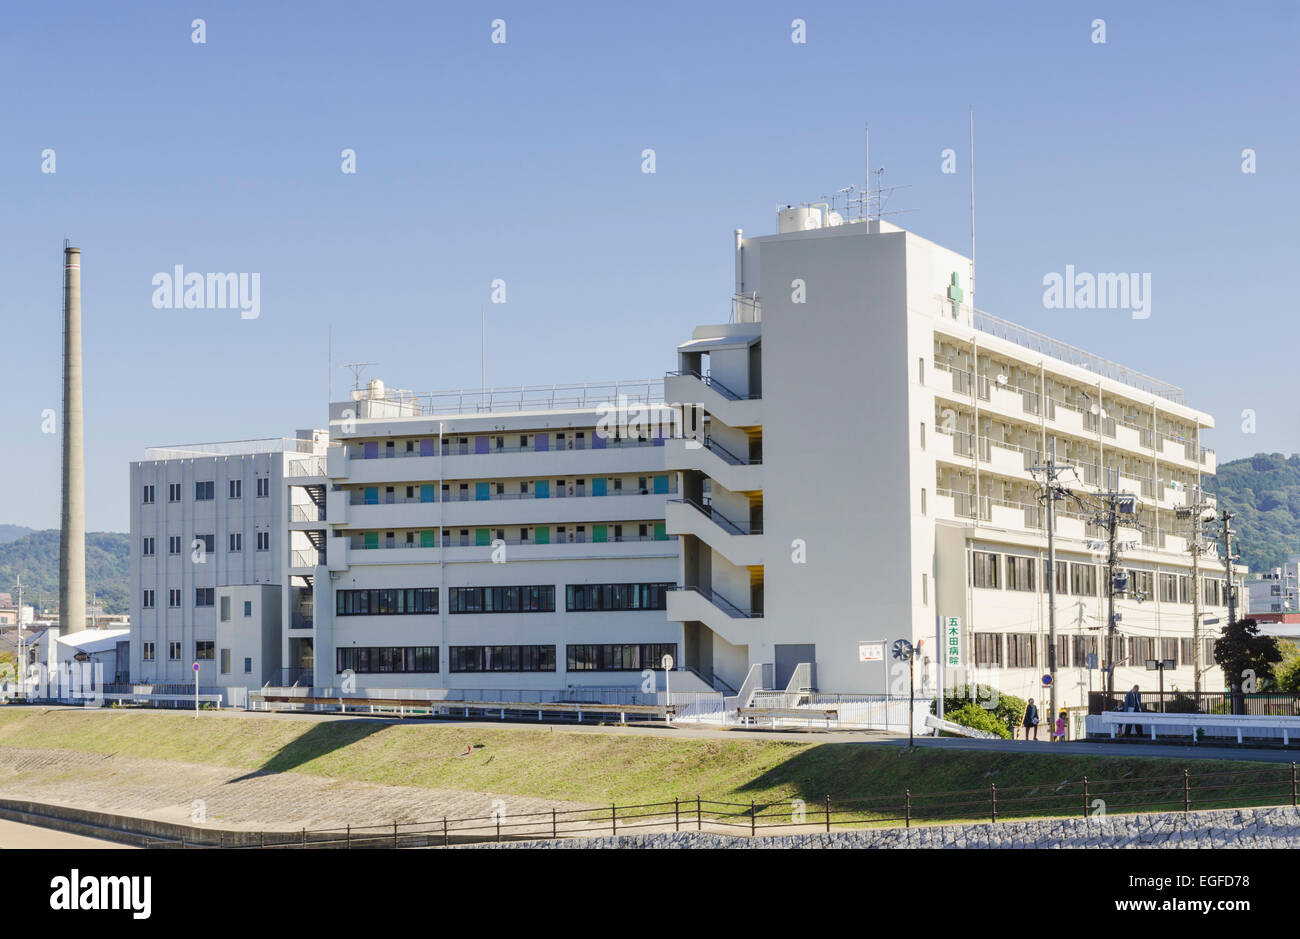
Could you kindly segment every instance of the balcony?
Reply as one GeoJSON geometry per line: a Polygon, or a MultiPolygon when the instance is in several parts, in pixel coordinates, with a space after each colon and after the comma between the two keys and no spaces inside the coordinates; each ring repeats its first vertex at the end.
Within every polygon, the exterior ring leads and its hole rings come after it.
{"type": "Polygon", "coordinates": [[[713,591],[693,586],[685,586],[667,593],[667,620],[675,622],[699,621],[733,644],[742,645],[751,642],[756,636],[756,627],[763,623],[762,613],[743,610],[713,591]]]}
{"type": "Polygon", "coordinates": [[[760,531],[727,518],[713,508],[688,499],[674,499],[668,501],[666,508],[666,530],[672,535],[692,535],[719,552],[732,564],[741,567],[761,566],[764,562],[763,542],[760,531]]]}
{"type": "Polygon", "coordinates": [[[675,438],[667,441],[664,453],[665,467],[669,470],[694,470],[702,473],[732,492],[743,493],[761,491],[763,486],[763,471],[761,461],[748,461],[725,449],[711,439],[702,442],[696,439],[675,438]]]}
{"type": "Polygon", "coordinates": [[[737,428],[762,426],[762,402],[760,397],[731,389],[709,376],[692,371],[668,372],[665,381],[665,399],[677,405],[698,405],[723,423],[737,428]]]}

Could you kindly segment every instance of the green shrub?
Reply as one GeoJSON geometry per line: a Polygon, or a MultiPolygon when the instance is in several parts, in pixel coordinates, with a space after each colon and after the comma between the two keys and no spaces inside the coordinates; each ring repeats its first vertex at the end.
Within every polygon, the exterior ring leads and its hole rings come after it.
{"type": "Polygon", "coordinates": [[[1168,700],[1164,703],[1164,711],[1167,713],[1197,713],[1199,709],[1196,702],[1195,698],[1185,693],[1176,693],[1172,699],[1168,700]]]}
{"type": "Polygon", "coordinates": [[[1010,739],[1013,735],[996,716],[994,711],[986,710],[978,704],[969,701],[964,705],[951,711],[945,711],[945,719],[958,724],[991,733],[1003,739],[1010,739]]]}
{"type": "MultiPolygon", "coordinates": [[[[1005,737],[1012,738],[1021,724],[1027,705],[1026,700],[1003,692],[986,685],[970,686],[966,685],[947,690],[944,697],[945,717],[951,719],[950,714],[962,709],[967,705],[972,705],[990,715],[1006,730],[1005,737]]],[[[1045,724],[1047,720],[1044,708],[1040,706],[1039,711],[1045,724]]],[[[935,714],[935,706],[932,701],[931,712],[935,714]]]]}

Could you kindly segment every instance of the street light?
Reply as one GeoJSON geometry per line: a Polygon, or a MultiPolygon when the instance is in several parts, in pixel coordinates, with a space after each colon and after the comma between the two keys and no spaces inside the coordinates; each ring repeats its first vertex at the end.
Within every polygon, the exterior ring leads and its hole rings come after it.
{"type": "Polygon", "coordinates": [[[1164,670],[1176,668],[1176,661],[1173,658],[1161,660],[1151,659],[1146,659],[1146,669],[1158,671],[1159,675],[1159,685],[1161,712],[1164,713],[1164,683],[1163,674],[1164,670]]]}

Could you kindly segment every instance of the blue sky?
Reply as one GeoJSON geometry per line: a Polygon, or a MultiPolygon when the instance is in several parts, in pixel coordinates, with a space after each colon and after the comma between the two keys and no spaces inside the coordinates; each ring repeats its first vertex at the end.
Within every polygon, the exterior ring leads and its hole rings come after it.
{"type": "MultiPolygon", "coordinates": [[[[900,224],[963,253],[969,245],[967,111],[976,109],[978,306],[1187,388],[1190,403],[1217,416],[1210,443],[1223,458],[1298,448],[1293,286],[1299,252],[1298,4],[1122,3],[713,2],[637,4],[201,3],[6,5],[0,25],[0,280],[0,354],[3,523],[57,526],[59,436],[41,433],[41,411],[59,407],[61,239],[68,237],[84,251],[88,528],[126,530],[129,464],[146,446],[285,434],[326,421],[327,328],[333,326],[335,362],[372,361],[388,385],[425,391],[479,385],[479,307],[487,303],[489,385],[647,377],[673,367],[673,349],[697,323],[726,321],[731,283],[731,229],[770,234],[777,204],[810,200],[863,179],[862,125],[870,124],[872,166],[885,166],[900,224]],[[1152,316],[1044,309],[1042,277],[1069,264],[1081,271],[1151,272],[1152,316]],[[180,263],[188,270],[260,272],[262,315],[246,321],[234,310],[155,310],[151,277],[180,263]],[[508,303],[488,305],[491,281],[506,279],[508,303]],[[958,174],[940,172],[943,149],[957,151],[958,174]],[[356,150],[357,174],[340,172],[342,149],[356,150]],[[490,42],[492,19],[506,20],[506,44],[490,42]],[[641,151],[655,149],[657,173],[641,173],[641,151]],[[806,21],[807,43],[791,43],[792,19],[806,21]],[[206,44],[190,41],[193,18],[206,20],[206,44]],[[1257,151],[1257,173],[1241,172],[1244,148],[1257,151]],[[1256,411],[1257,432],[1241,433],[1241,411],[1256,411]],[[44,149],[55,149],[57,173],[41,173],[44,149]],[[1106,20],[1106,44],[1091,42],[1096,18],[1106,20]]],[[[335,368],[336,397],[352,378],[335,368]]]]}

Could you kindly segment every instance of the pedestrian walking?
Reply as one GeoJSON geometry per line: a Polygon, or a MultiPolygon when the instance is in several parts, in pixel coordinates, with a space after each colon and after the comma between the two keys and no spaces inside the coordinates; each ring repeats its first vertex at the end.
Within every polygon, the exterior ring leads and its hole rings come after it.
{"type": "Polygon", "coordinates": [[[1038,710],[1033,699],[1031,697],[1028,701],[1022,723],[1025,731],[1025,739],[1029,740],[1032,732],[1032,738],[1037,741],[1037,730],[1040,720],[1038,710]]]}
{"type": "MultiPolygon", "coordinates": [[[[1143,711],[1139,686],[1135,684],[1129,692],[1125,695],[1123,709],[1126,712],[1138,713],[1143,711]]],[[[1142,725],[1124,725],[1124,735],[1128,735],[1134,733],[1139,736],[1142,734],[1142,725]]]]}
{"type": "Polygon", "coordinates": [[[1067,728],[1066,711],[1061,711],[1057,716],[1052,738],[1053,742],[1064,742],[1066,738],[1067,728]]]}

